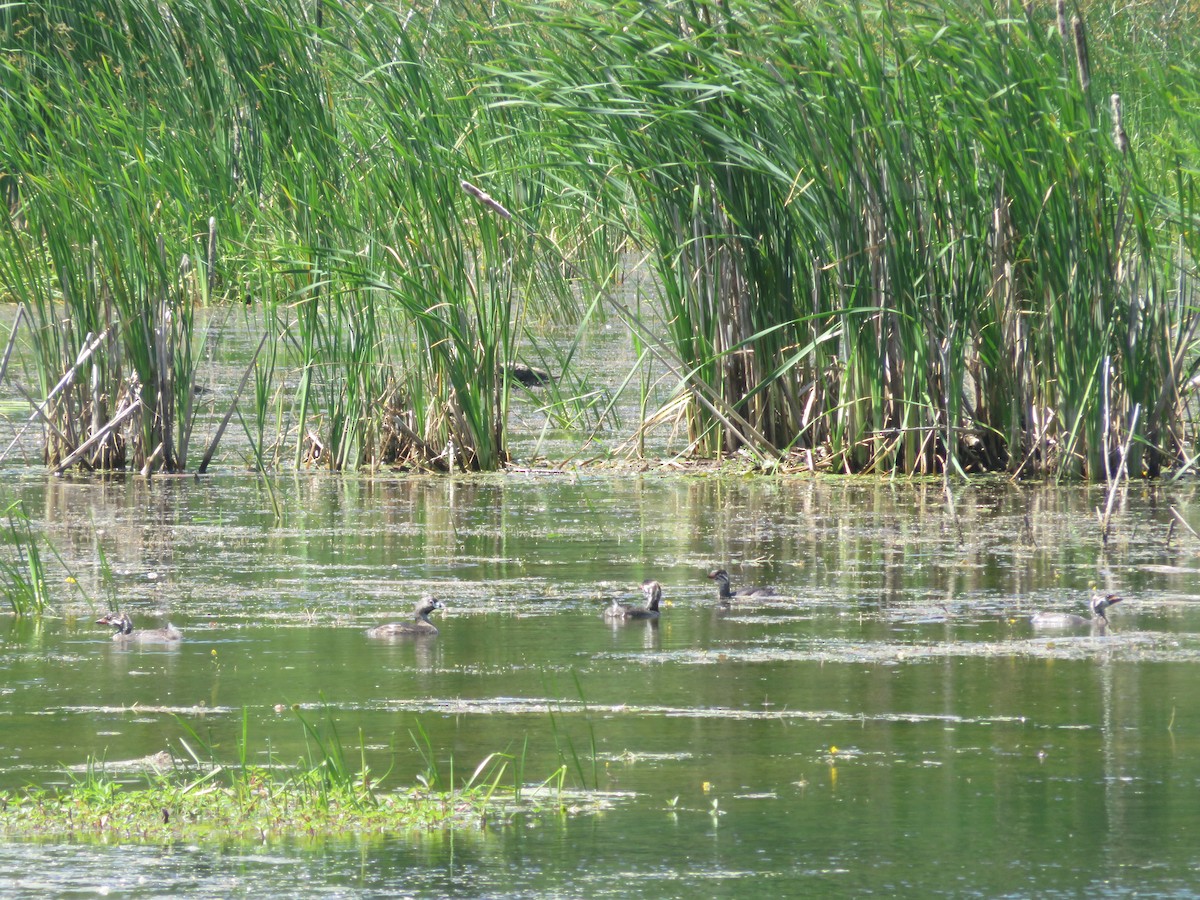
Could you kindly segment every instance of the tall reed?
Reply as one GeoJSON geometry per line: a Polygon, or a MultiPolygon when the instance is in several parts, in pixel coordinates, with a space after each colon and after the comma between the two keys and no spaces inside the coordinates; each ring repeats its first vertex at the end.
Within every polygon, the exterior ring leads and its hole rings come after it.
{"type": "MultiPolygon", "coordinates": [[[[529,303],[550,295],[557,310],[571,310],[573,294],[559,271],[564,252],[531,243],[528,226],[511,221],[505,203],[538,224],[551,193],[536,143],[502,137],[529,134],[530,127],[487,105],[475,88],[489,62],[489,48],[474,40],[485,6],[422,10],[303,0],[259,0],[171,6],[140,0],[112,0],[84,7],[54,1],[0,10],[10,53],[1,65],[7,97],[0,146],[9,211],[0,243],[0,283],[31,310],[42,398],[66,371],[71,374],[40,415],[50,464],[186,470],[195,415],[193,384],[206,333],[195,309],[227,295],[280,306],[288,364],[295,367],[294,464],[342,468],[397,460],[448,468],[495,468],[504,463],[510,378],[529,303]],[[501,199],[489,207],[461,189],[475,181],[501,199]]],[[[579,246],[597,229],[581,224],[579,246]]]]}
{"type": "Polygon", "coordinates": [[[219,81],[224,64],[182,40],[187,9],[115,0],[85,7],[51,2],[4,8],[3,29],[13,49],[2,72],[7,94],[21,101],[8,106],[0,147],[8,175],[10,214],[3,219],[4,237],[0,242],[0,276],[10,297],[24,301],[33,318],[32,341],[40,387],[47,462],[56,466],[68,460],[97,468],[186,469],[194,419],[194,380],[205,337],[193,314],[197,305],[210,299],[216,286],[217,232],[212,215],[230,194],[231,174],[212,127],[224,110],[214,109],[206,91],[219,81]],[[198,87],[189,93],[178,89],[185,82],[198,87]]]}
{"type": "Polygon", "coordinates": [[[550,110],[559,127],[553,147],[572,167],[593,169],[598,189],[617,180],[637,198],[631,233],[646,235],[668,309],[668,335],[683,365],[683,387],[695,398],[716,394],[740,415],[744,426],[699,401],[688,404],[694,447],[707,454],[745,447],[809,451],[833,469],[920,472],[992,469],[1107,477],[1115,454],[1134,434],[1135,471],[1154,472],[1182,450],[1179,392],[1191,374],[1190,342],[1195,320],[1171,236],[1181,223],[1161,216],[1160,195],[1139,176],[1137,142],[1112,136],[1104,84],[1081,19],[1057,35],[1053,16],[1003,17],[990,7],[945,0],[903,5],[746,3],[646,6],[640,3],[531,5],[551,49],[504,74],[508,101],[550,110]]]}
{"type": "Polygon", "coordinates": [[[38,385],[27,390],[50,465],[182,471],[192,465],[197,373],[207,350],[206,309],[219,302],[262,303],[273,340],[253,391],[256,468],[265,464],[267,402],[272,403],[293,465],[339,469],[395,463],[447,470],[500,468],[507,461],[513,363],[538,342],[532,321],[577,322],[579,302],[610,288],[621,252],[648,251],[665,311],[660,328],[609,293],[608,305],[676,381],[695,454],[743,452],[842,471],[1051,473],[1111,479],[1123,456],[1131,472],[1153,474],[1188,454],[1187,386],[1193,374],[1196,120],[1188,105],[1195,64],[1147,53],[1146,31],[1107,29],[1099,42],[1075,10],[982,6],[957,0],[893,4],[738,0],[673,4],[453,0],[397,7],[350,0],[214,0],[208,4],[45,0],[0,8],[7,53],[0,61],[0,179],[9,213],[0,217],[0,287],[29,311],[38,385]]]}

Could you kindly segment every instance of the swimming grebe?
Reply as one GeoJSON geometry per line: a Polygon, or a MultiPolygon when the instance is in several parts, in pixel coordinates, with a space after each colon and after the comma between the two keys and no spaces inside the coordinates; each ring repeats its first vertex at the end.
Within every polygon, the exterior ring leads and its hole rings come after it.
{"type": "Polygon", "coordinates": [[[439,634],[438,629],[429,619],[429,614],[435,610],[444,608],[443,604],[432,596],[426,595],[416,604],[413,620],[408,622],[396,622],[384,624],[368,629],[366,633],[370,637],[387,637],[405,635],[422,635],[431,636],[439,634]]]}
{"type": "Polygon", "coordinates": [[[774,590],[768,587],[744,587],[732,592],[730,585],[730,578],[728,572],[723,569],[717,569],[707,574],[708,578],[717,582],[719,590],[719,600],[725,603],[735,600],[741,600],[763,598],[774,596],[774,590]]]}
{"type": "Polygon", "coordinates": [[[112,637],[115,642],[122,643],[157,644],[175,644],[182,640],[182,633],[169,623],[161,629],[134,630],[131,619],[124,613],[109,613],[97,620],[95,624],[111,626],[116,629],[112,637]]]}
{"type": "Polygon", "coordinates": [[[1107,608],[1122,601],[1121,597],[1115,594],[1104,595],[1097,593],[1090,598],[1089,607],[1092,615],[1090,619],[1074,614],[1055,612],[1039,612],[1031,617],[1030,622],[1036,628],[1065,628],[1091,625],[1103,628],[1109,624],[1106,614],[1107,608]]]}
{"type": "Polygon", "coordinates": [[[614,601],[612,605],[604,610],[605,618],[612,620],[657,619],[661,613],[659,607],[662,600],[662,588],[660,583],[655,580],[648,579],[640,585],[648,603],[643,607],[636,607],[614,601]]]}

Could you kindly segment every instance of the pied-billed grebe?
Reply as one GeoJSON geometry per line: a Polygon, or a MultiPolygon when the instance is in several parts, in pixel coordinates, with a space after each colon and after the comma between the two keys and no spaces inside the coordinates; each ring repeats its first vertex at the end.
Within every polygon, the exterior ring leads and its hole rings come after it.
{"type": "Polygon", "coordinates": [[[518,362],[515,362],[509,365],[508,370],[510,377],[528,387],[541,387],[554,381],[552,374],[546,370],[518,362]]]}
{"type": "Polygon", "coordinates": [[[1090,619],[1074,614],[1055,612],[1040,612],[1030,617],[1031,624],[1036,628],[1065,628],[1087,626],[1106,627],[1108,623],[1106,612],[1107,608],[1122,601],[1121,597],[1115,594],[1104,595],[1097,593],[1090,598],[1089,607],[1092,615],[1090,619]]]}
{"type": "Polygon", "coordinates": [[[181,641],[183,636],[179,630],[169,623],[161,629],[134,630],[131,619],[124,613],[109,613],[97,620],[95,624],[111,626],[116,629],[112,637],[115,642],[122,643],[153,644],[175,644],[181,641]]]}
{"type": "Polygon", "coordinates": [[[771,597],[775,595],[773,589],[768,587],[744,587],[735,591],[731,590],[729,573],[723,569],[717,569],[707,574],[708,578],[717,582],[719,590],[719,600],[725,603],[735,600],[744,600],[771,597]]]}
{"type": "Polygon", "coordinates": [[[639,607],[618,603],[615,599],[611,606],[605,609],[605,618],[612,620],[658,619],[660,612],[660,604],[662,600],[662,587],[658,581],[648,579],[642,583],[641,588],[647,601],[645,607],[639,607]]]}
{"type": "Polygon", "coordinates": [[[410,635],[415,636],[432,636],[438,634],[438,628],[430,621],[429,616],[434,610],[444,609],[444,605],[434,597],[425,595],[416,603],[413,621],[388,623],[368,629],[366,633],[370,637],[386,637],[410,635]]]}

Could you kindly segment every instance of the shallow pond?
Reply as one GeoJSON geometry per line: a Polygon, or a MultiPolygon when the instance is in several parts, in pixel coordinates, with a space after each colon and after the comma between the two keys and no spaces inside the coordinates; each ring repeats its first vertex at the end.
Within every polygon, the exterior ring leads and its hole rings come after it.
{"type": "Polygon", "coordinates": [[[513,475],[471,479],[302,477],[276,484],[287,516],[276,524],[267,495],[246,478],[75,481],[32,474],[8,482],[78,580],[51,586],[61,616],[35,621],[0,618],[0,787],[61,783],[95,758],[120,775],[123,761],[184,748],[183,720],[227,761],[235,758],[245,709],[254,760],[293,763],[307,751],[293,706],[340,738],[399,787],[426,771],[414,736],[426,733],[443,777],[459,781],[494,750],[524,756],[525,783],[538,783],[565,762],[569,784],[606,793],[603,812],[526,816],[486,831],[160,847],[18,842],[0,843],[0,895],[227,896],[267,890],[279,895],[558,896],[1193,896],[1200,867],[1200,597],[1195,588],[1200,541],[1170,526],[1172,508],[1200,531],[1193,487],[1130,487],[1105,552],[1095,522],[1100,490],[975,483],[946,494],[939,483],[616,475],[513,475]],[[121,649],[92,620],[111,602],[100,571],[100,550],[114,571],[112,598],[147,628],[169,619],[187,634],[178,650],[121,649]],[[1034,631],[1028,617],[1036,610],[1084,612],[1090,583],[1124,595],[1107,630],[1034,631]],[[405,617],[426,590],[444,600],[436,639],[370,641],[366,626],[405,617]],[[640,599],[640,581],[660,579],[669,605],[658,623],[609,624],[600,613],[613,598],[640,599]],[[720,564],[740,583],[771,583],[779,596],[720,609],[706,571],[720,564]]]}

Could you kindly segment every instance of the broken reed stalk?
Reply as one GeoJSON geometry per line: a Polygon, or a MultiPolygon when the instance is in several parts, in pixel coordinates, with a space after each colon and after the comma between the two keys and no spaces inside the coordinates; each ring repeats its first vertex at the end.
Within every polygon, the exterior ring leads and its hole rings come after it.
{"type": "Polygon", "coordinates": [[[1129,448],[1136,433],[1136,427],[1141,409],[1140,404],[1134,406],[1128,428],[1126,438],[1121,448],[1119,463],[1117,470],[1108,481],[1106,503],[1103,512],[1096,510],[1101,528],[1102,545],[1107,546],[1111,525],[1111,518],[1118,486],[1128,478],[1127,467],[1127,459],[1129,448]]]}
{"type": "Polygon", "coordinates": [[[485,206],[495,212],[503,218],[507,220],[512,218],[512,213],[486,192],[467,181],[463,180],[459,184],[468,194],[472,196],[485,206]]]}
{"type": "MultiPolygon", "coordinates": [[[[20,383],[13,383],[16,389],[30,406],[34,408],[33,417],[40,418],[44,426],[56,436],[63,446],[71,445],[71,439],[63,432],[58,423],[54,421],[20,383]]],[[[26,423],[7,448],[0,455],[0,463],[4,460],[15,445],[29,423],[26,423]]]]}
{"type": "Polygon", "coordinates": [[[23,388],[17,387],[34,408],[29,418],[18,431],[10,443],[0,455],[0,461],[4,460],[14,447],[30,424],[39,419],[51,427],[65,444],[71,443],[58,425],[52,421],[45,411],[54,398],[72,384],[80,366],[90,358],[95,350],[108,336],[111,331],[111,326],[94,339],[90,333],[85,339],[85,345],[76,358],[75,362],[59,380],[52,389],[40,403],[35,402],[23,388]]]}
{"type": "Polygon", "coordinates": [[[197,471],[200,475],[205,473],[221,439],[237,407],[241,394],[245,387],[269,336],[268,332],[264,333],[244,373],[231,401],[230,405],[214,435],[205,450],[197,471]]]}
{"type": "Polygon", "coordinates": [[[59,475],[81,458],[90,450],[105,439],[137,412],[141,406],[140,402],[135,397],[124,406],[102,427],[93,433],[91,437],[62,460],[54,468],[54,474],[59,475]]]}
{"type": "MultiPolygon", "coordinates": [[[[1172,526],[1177,523],[1181,526],[1200,543],[1200,535],[1182,516],[1174,506],[1170,506],[1169,511],[1173,518],[1172,526]]],[[[1168,547],[1171,539],[1168,536],[1168,547]]]]}
{"type": "Polygon", "coordinates": [[[18,307],[10,333],[3,357],[0,361],[0,385],[2,385],[14,347],[19,327],[21,323],[27,316],[23,302],[18,307]]]}

